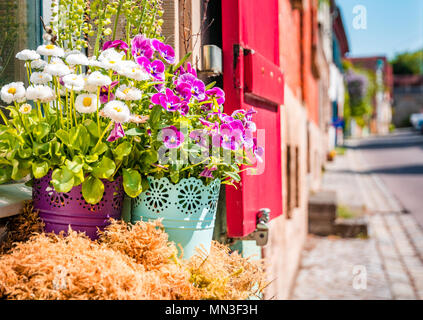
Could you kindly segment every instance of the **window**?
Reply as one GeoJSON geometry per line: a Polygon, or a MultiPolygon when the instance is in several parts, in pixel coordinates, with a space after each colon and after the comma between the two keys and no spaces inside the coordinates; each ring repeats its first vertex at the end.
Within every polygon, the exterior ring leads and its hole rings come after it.
{"type": "Polygon", "coordinates": [[[0,86],[6,83],[25,79],[25,70],[23,64],[19,63],[15,58],[16,53],[26,48],[35,49],[41,42],[42,33],[41,32],[41,23],[39,17],[42,15],[41,0],[0,0],[0,86]]]}

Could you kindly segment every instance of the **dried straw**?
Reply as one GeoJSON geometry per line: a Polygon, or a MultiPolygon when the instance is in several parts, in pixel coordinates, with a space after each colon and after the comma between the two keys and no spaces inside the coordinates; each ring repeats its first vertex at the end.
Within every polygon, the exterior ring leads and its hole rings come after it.
{"type": "MultiPolygon", "coordinates": [[[[39,233],[29,238],[21,234],[27,231],[31,233],[39,227],[39,220],[20,217],[23,225],[10,224],[16,227],[9,237],[8,243],[23,240],[24,242],[14,244],[7,254],[0,255],[0,299],[173,299],[244,299],[254,294],[264,286],[265,277],[262,263],[243,258],[238,253],[231,253],[228,247],[214,241],[209,255],[200,250],[199,254],[186,261],[178,259],[175,245],[167,240],[167,236],[159,222],[150,223],[140,222],[134,225],[128,225],[120,221],[113,221],[97,241],[92,241],[84,235],[70,230],[68,236],[39,233]],[[28,221],[32,221],[35,226],[31,227],[28,221]]],[[[29,211],[30,207],[26,209],[26,217],[34,217],[29,211]]]]}

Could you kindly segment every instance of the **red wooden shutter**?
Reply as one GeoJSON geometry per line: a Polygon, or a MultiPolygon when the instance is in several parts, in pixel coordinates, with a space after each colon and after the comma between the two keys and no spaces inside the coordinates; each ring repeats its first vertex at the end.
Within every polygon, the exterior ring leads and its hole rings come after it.
{"type": "Polygon", "coordinates": [[[280,106],[283,102],[284,86],[283,75],[279,65],[278,0],[259,1],[255,0],[222,0],[222,24],[224,87],[226,94],[225,110],[229,113],[240,108],[248,110],[253,107],[259,112],[253,117],[257,125],[259,137],[263,132],[265,150],[264,165],[257,167],[261,174],[255,175],[250,175],[245,172],[242,173],[242,181],[238,189],[227,187],[227,218],[228,236],[233,237],[240,237],[248,234],[256,229],[256,216],[260,208],[267,208],[271,209],[270,219],[274,218],[282,214],[282,182],[281,149],[280,106]]]}

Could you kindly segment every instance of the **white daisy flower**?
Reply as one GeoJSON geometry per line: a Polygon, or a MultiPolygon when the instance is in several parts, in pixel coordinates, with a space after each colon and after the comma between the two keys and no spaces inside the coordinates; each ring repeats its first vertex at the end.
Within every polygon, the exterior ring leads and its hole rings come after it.
{"type": "Polygon", "coordinates": [[[9,84],[2,87],[1,92],[1,99],[8,104],[9,104],[15,101],[20,102],[24,102],[26,93],[25,88],[23,82],[14,82],[9,84]]]}
{"type": "Polygon", "coordinates": [[[80,113],[92,113],[96,111],[97,109],[97,96],[94,94],[80,94],[82,95],[78,95],[75,101],[75,106],[76,110],[80,113]]]}
{"type": "Polygon", "coordinates": [[[84,86],[83,90],[88,92],[91,93],[96,93],[98,89],[98,87],[97,86],[89,85],[88,82],[88,75],[84,75],[83,77],[84,81],[84,86]]]}
{"type": "Polygon", "coordinates": [[[52,76],[56,76],[61,77],[71,73],[71,72],[70,68],[66,65],[64,63],[61,59],[56,58],[51,60],[50,63],[45,66],[44,71],[52,75],[52,76]]]}
{"type": "Polygon", "coordinates": [[[59,57],[63,57],[65,53],[63,49],[59,47],[52,44],[47,44],[49,45],[42,45],[38,47],[36,52],[41,55],[46,56],[52,56],[59,57]]]}
{"type": "Polygon", "coordinates": [[[35,60],[40,59],[40,55],[35,51],[33,50],[25,49],[16,54],[16,58],[23,61],[35,60]]]}
{"type": "Polygon", "coordinates": [[[114,121],[118,123],[123,123],[129,121],[131,114],[129,109],[124,102],[116,100],[115,100],[108,102],[105,106],[103,110],[104,115],[114,121]]]}
{"type": "Polygon", "coordinates": [[[41,59],[37,59],[32,61],[31,62],[31,67],[32,69],[43,70],[44,68],[47,64],[47,62],[41,59]]]}
{"type": "Polygon", "coordinates": [[[62,79],[65,85],[65,87],[71,90],[77,91],[81,91],[84,87],[85,83],[84,78],[82,75],[71,74],[64,76],[63,79],[62,79]]]}
{"type": "Polygon", "coordinates": [[[144,81],[150,79],[150,75],[141,67],[138,65],[134,65],[132,66],[128,65],[124,65],[119,69],[119,73],[122,75],[134,80],[140,81],[144,81]]]}
{"type": "Polygon", "coordinates": [[[46,84],[51,81],[52,81],[52,77],[49,73],[43,72],[33,72],[30,78],[31,83],[39,85],[40,84],[46,84]]]}
{"type": "Polygon", "coordinates": [[[122,52],[119,52],[113,48],[109,48],[111,49],[106,49],[106,50],[102,52],[98,58],[98,61],[103,61],[106,59],[112,59],[117,61],[119,60],[123,60],[124,56],[125,58],[125,54],[122,50],[122,52]]]}
{"type": "Polygon", "coordinates": [[[55,99],[55,94],[51,88],[45,85],[37,85],[33,86],[29,86],[26,93],[26,98],[29,100],[38,101],[44,103],[49,102],[55,99]]]}
{"type": "Polygon", "coordinates": [[[123,85],[119,87],[116,92],[116,97],[121,100],[128,101],[130,101],[141,100],[142,96],[142,94],[141,90],[138,89],[133,87],[129,87],[125,85],[123,85]]]}
{"type": "Polygon", "coordinates": [[[117,60],[113,58],[107,58],[100,62],[100,66],[105,69],[108,70],[110,69],[114,71],[118,71],[120,69],[120,65],[122,61],[123,60],[117,60]]]}
{"type": "Polygon", "coordinates": [[[83,65],[85,66],[89,64],[89,61],[85,54],[79,53],[75,53],[67,56],[65,60],[69,65],[83,65]]]}
{"type": "Polygon", "coordinates": [[[112,81],[109,76],[104,75],[100,72],[99,71],[95,71],[88,76],[87,83],[90,86],[94,86],[98,87],[105,86],[109,86],[112,82],[112,81]]]}
{"type": "Polygon", "coordinates": [[[101,62],[99,61],[94,57],[89,57],[88,60],[88,65],[94,67],[101,67],[101,62]]]}
{"type": "Polygon", "coordinates": [[[31,112],[32,108],[33,107],[29,104],[25,103],[20,106],[19,111],[23,114],[29,114],[31,112]]]}

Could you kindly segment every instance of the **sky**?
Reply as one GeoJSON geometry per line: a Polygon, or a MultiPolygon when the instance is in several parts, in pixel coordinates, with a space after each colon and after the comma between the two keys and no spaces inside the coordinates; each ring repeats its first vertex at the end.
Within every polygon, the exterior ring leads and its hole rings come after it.
{"type": "Polygon", "coordinates": [[[344,24],[349,41],[350,51],[349,56],[355,57],[360,56],[381,55],[385,55],[390,59],[394,57],[396,53],[400,53],[406,51],[412,51],[423,48],[423,0],[335,0],[341,10],[344,24]]]}

